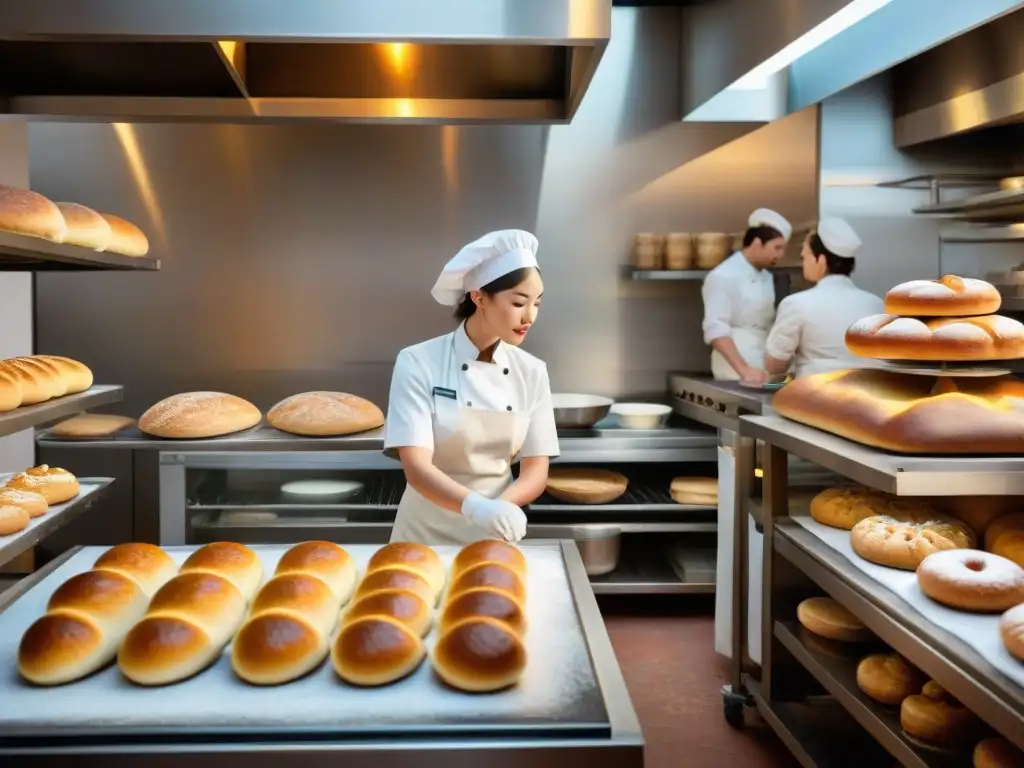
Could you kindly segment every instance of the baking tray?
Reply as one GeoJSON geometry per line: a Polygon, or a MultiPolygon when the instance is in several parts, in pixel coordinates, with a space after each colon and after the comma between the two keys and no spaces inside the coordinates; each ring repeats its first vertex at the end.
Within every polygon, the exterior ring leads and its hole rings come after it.
{"type": "MultiPolygon", "coordinates": [[[[261,687],[245,685],[231,672],[228,648],[214,665],[190,680],[164,688],[140,688],[123,679],[115,665],[76,683],[54,688],[38,688],[25,683],[16,672],[16,654],[21,635],[43,611],[52,592],[70,576],[88,569],[106,547],[84,547],[0,614],[0,746],[24,746],[66,738],[123,743],[172,736],[176,742],[209,740],[342,739],[466,736],[550,738],[610,738],[611,728],[569,582],[561,546],[556,542],[529,542],[522,548],[528,559],[527,644],[529,663],[518,686],[496,694],[472,695],[449,689],[434,676],[429,657],[413,675],[391,686],[369,689],[352,687],[339,680],[328,659],[311,675],[283,686],[261,687]]],[[[266,579],[290,545],[253,545],[262,560],[266,579]]],[[[350,545],[346,548],[362,569],[378,545],[350,545]]],[[[198,546],[165,548],[179,564],[198,546]]],[[[449,564],[458,547],[435,547],[449,564]]],[[[427,637],[428,650],[434,645],[436,630],[427,637]]]]}

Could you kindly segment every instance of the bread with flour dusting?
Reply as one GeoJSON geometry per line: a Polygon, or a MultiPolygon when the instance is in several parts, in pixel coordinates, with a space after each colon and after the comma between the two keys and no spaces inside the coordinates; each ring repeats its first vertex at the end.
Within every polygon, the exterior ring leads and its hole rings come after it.
{"type": "Polygon", "coordinates": [[[175,395],[160,401],[148,409],[140,418],[138,424],[140,431],[156,437],[175,439],[191,439],[217,437],[240,431],[257,425],[262,420],[262,414],[256,406],[237,396],[218,392],[190,392],[175,395]]]}
{"type": "Polygon", "coordinates": [[[291,396],[273,406],[267,414],[268,422],[275,428],[285,432],[305,436],[336,436],[352,434],[378,428],[384,425],[384,415],[380,408],[366,399],[348,393],[325,391],[312,391],[291,396]]]}
{"type": "Polygon", "coordinates": [[[925,320],[888,314],[867,316],[851,325],[846,334],[846,347],[857,356],[880,359],[955,362],[1024,358],[1024,324],[1010,318],[997,315],[974,317],[950,317],[925,320]]]}
{"type": "Polygon", "coordinates": [[[938,280],[913,280],[895,286],[885,296],[885,311],[890,314],[916,317],[962,317],[995,313],[1001,305],[1001,297],[997,289],[991,284],[981,280],[947,275],[938,280]]]}

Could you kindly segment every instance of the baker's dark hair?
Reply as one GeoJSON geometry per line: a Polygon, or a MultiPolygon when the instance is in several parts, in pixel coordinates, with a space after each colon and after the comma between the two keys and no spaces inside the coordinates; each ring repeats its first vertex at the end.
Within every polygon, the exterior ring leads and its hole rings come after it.
{"type": "Polygon", "coordinates": [[[817,233],[813,233],[809,238],[808,245],[812,253],[817,257],[825,257],[828,274],[848,276],[854,271],[856,259],[852,257],[844,257],[836,255],[827,249],[817,233]]]}
{"type": "Polygon", "coordinates": [[[744,248],[749,247],[755,240],[759,240],[764,244],[774,239],[783,237],[783,234],[778,230],[769,226],[757,226],[748,228],[744,235],[742,243],[744,248]]]}
{"type": "MultiPolygon", "coordinates": [[[[493,295],[514,288],[523,282],[529,276],[530,272],[538,269],[534,267],[523,267],[501,276],[480,289],[480,291],[488,295],[493,295]]],[[[466,293],[456,309],[455,317],[460,320],[468,319],[476,312],[477,308],[469,293],[466,293]]]]}

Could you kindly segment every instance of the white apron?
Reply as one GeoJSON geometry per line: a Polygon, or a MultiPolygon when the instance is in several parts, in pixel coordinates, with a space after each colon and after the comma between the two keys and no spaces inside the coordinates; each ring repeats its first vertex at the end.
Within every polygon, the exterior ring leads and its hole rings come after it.
{"type": "MultiPolygon", "coordinates": [[[[491,411],[463,406],[456,400],[435,396],[433,400],[432,421],[434,447],[433,464],[456,482],[489,498],[497,498],[512,482],[511,463],[522,447],[529,427],[529,418],[512,410],[491,411]]],[[[462,515],[437,506],[407,484],[399,505],[390,541],[414,542],[430,546],[443,545],[463,545],[495,536],[462,515]]],[[[473,366],[481,366],[495,388],[509,387],[502,367],[491,363],[475,362],[473,366]]],[[[450,389],[451,365],[454,348],[454,333],[446,366],[446,388],[450,389]]]]}
{"type": "MultiPolygon", "coordinates": [[[[760,273],[743,280],[739,288],[739,305],[732,320],[732,330],[731,337],[739,353],[750,366],[761,370],[764,365],[765,347],[768,335],[773,323],[775,313],[774,300],[774,284],[772,280],[762,280],[760,273]]],[[[741,377],[717,350],[712,350],[711,364],[713,379],[737,381],[741,377]]]]}

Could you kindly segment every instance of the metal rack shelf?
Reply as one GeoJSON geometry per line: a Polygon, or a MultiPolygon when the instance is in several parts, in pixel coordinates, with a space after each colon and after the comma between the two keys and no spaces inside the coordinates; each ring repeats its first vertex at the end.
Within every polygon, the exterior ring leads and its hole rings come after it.
{"type": "MultiPolygon", "coordinates": [[[[626,267],[623,272],[626,279],[638,281],[694,281],[703,280],[711,270],[707,269],[673,270],[646,270],[626,267]]],[[[773,267],[768,271],[784,273],[800,270],[801,266],[797,264],[784,264],[773,267]]]]}
{"type": "Polygon", "coordinates": [[[590,578],[594,594],[614,595],[619,594],[713,594],[715,590],[715,549],[695,547],[683,551],[683,575],[678,574],[669,562],[667,554],[661,551],[652,552],[625,539],[619,563],[614,572],[590,578]]]}
{"type": "Polygon", "coordinates": [[[112,385],[96,385],[83,392],[58,398],[36,405],[24,406],[8,412],[0,414],[0,437],[12,434],[38,425],[45,424],[80,413],[94,407],[121,401],[123,397],[123,387],[112,385]]]}
{"type": "Polygon", "coordinates": [[[154,271],[161,269],[160,259],[150,257],[130,257],[112,253],[97,252],[80,246],[57,244],[41,239],[0,231],[0,271],[81,271],[85,270],[154,271]]]}

